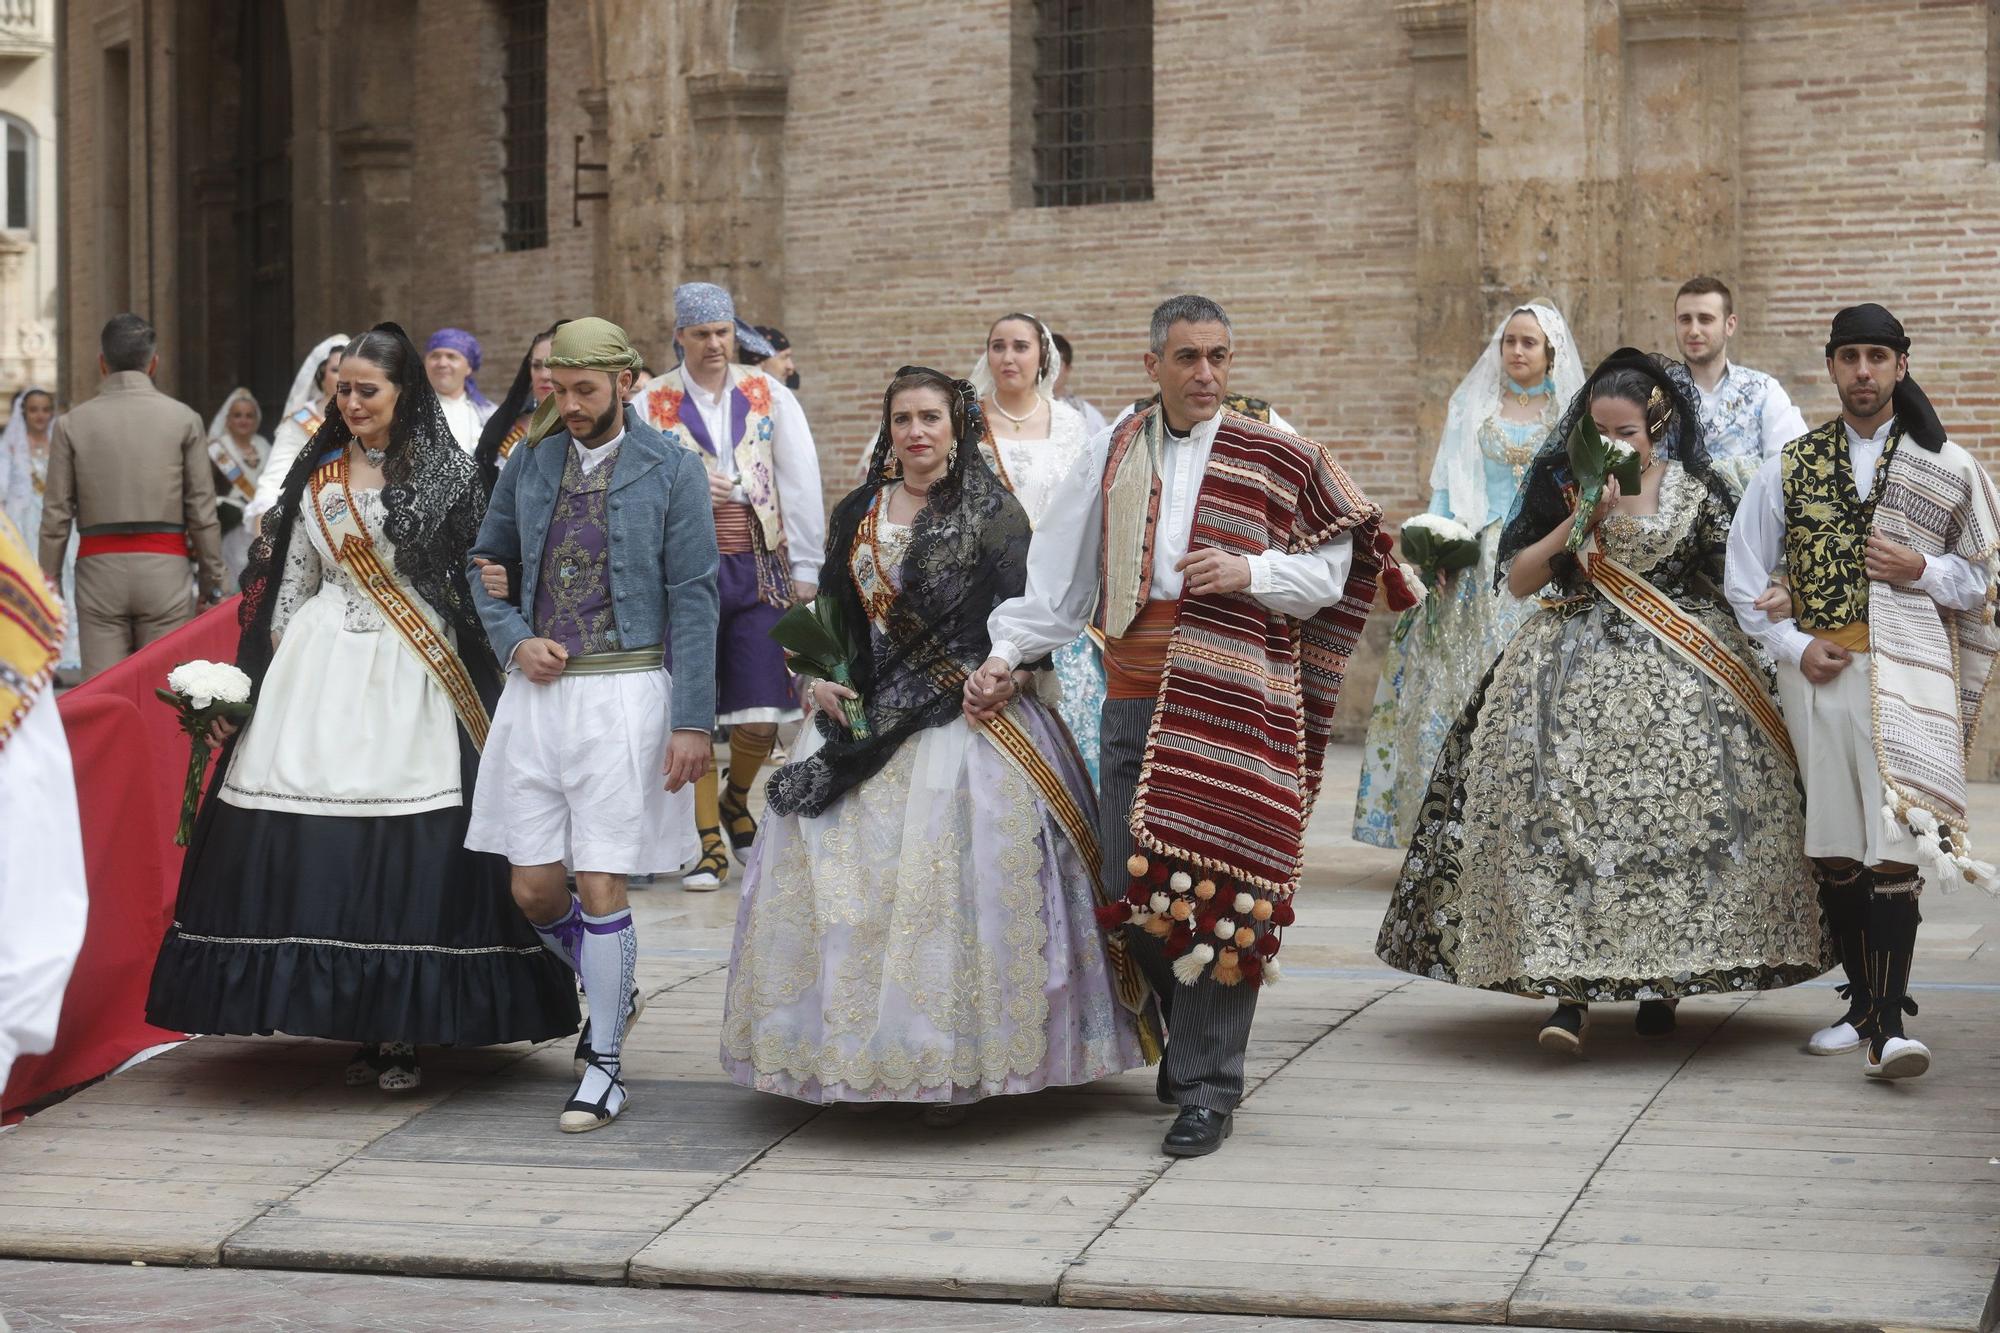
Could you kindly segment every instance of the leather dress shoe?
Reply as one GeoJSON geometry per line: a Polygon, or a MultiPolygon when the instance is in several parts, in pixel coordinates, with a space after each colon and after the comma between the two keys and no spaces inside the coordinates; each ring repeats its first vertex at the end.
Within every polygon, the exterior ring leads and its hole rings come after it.
{"type": "Polygon", "coordinates": [[[1166,1154],[1179,1157],[1196,1157],[1210,1154],[1218,1150],[1233,1128],[1231,1113],[1202,1107],[1184,1107],[1163,1140],[1162,1149],[1166,1154]]]}

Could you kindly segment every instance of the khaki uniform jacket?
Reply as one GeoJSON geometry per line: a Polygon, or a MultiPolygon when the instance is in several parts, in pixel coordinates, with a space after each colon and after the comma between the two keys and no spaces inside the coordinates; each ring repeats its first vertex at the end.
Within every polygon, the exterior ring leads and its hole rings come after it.
{"type": "Polygon", "coordinates": [[[39,546],[40,565],[47,576],[58,579],[72,526],[82,533],[185,531],[191,540],[203,597],[214,597],[224,584],[219,525],[204,423],[191,408],[160,392],[142,370],[106,375],[96,396],[59,417],[53,427],[39,546]]]}

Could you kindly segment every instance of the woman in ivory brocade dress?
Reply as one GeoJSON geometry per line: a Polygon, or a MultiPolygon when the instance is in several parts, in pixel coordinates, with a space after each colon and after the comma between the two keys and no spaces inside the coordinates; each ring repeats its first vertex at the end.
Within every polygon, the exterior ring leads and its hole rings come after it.
{"type": "Polygon", "coordinates": [[[316,1036],[362,1043],[345,1072],[348,1083],[406,1092],[421,1083],[417,1047],[541,1041],[576,1031],[579,1013],[571,973],[545,950],[512,901],[505,861],[464,847],[478,754],[499,677],[464,575],[484,504],[472,463],[457,446],[407,335],[385,323],[346,346],[335,409],[292,465],[245,569],[243,631],[236,662],[252,678],[254,712],[225,742],[185,858],[176,912],[155,964],[147,1008],[149,1022],[180,1032],[316,1036]],[[420,644],[437,648],[444,665],[427,667],[420,644]]]}
{"type": "Polygon", "coordinates": [[[1453,574],[1437,595],[1439,604],[1412,612],[1403,638],[1390,644],[1370,711],[1352,834],[1358,840],[1387,848],[1407,845],[1443,739],[1481,677],[1536,605],[1494,589],[1495,557],[1501,532],[1532,457],[1583,380],[1583,370],[1569,328],[1552,305],[1533,303],[1516,308],[1499,324],[1478,361],[1453,393],[1431,476],[1433,496],[1428,513],[1454,518],[1477,537],[1481,554],[1477,565],[1453,574]]]}
{"type": "Polygon", "coordinates": [[[1683,367],[1623,348],[1598,367],[1537,456],[1499,546],[1498,563],[1515,597],[1546,596],[1486,674],[1447,736],[1375,947],[1384,962],[1422,977],[1558,1002],[1538,1035],[1545,1049],[1580,1052],[1591,1002],[1638,1001],[1637,1030],[1651,1037],[1672,1031],[1681,996],[1786,987],[1822,974],[1833,962],[1803,844],[1803,801],[1789,741],[1767,674],[1719,590],[1735,494],[1710,466],[1691,383],[1683,367]],[[1572,523],[1565,441],[1586,410],[1606,438],[1631,444],[1643,464],[1641,493],[1624,497],[1609,480],[1583,560],[1563,550],[1572,523]],[[1699,666],[1627,606],[1670,612],[1677,638],[1703,644],[1712,667],[1699,666]]]}
{"type": "Polygon", "coordinates": [[[818,680],[797,757],[769,779],[767,817],[751,857],[736,924],[721,1039],[723,1067],[738,1084],[811,1102],[923,1103],[929,1123],[954,1124],[966,1102],[1092,1081],[1139,1065],[1152,1002],[1130,968],[1114,962],[1096,920],[1095,797],[1058,717],[1030,695],[977,731],[962,714],[962,682],[988,655],[987,615],[1023,587],[1029,530],[1026,514],[986,465],[974,387],[933,370],[906,366],[888,388],[868,481],[834,509],[820,597],[837,597],[850,640],[855,690],[818,680]],[[841,721],[841,702],[860,695],[871,735],[856,738],[841,721]]]}
{"type": "MultiPolygon", "coordinates": [[[[1048,326],[1032,315],[1012,312],[990,327],[986,349],[971,375],[988,428],[982,443],[990,467],[1023,507],[1032,526],[1039,526],[1057,487],[1088,450],[1090,441],[1080,412],[1054,398],[1054,386],[1063,364],[1048,326]]],[[[1052,671],[1038,674],[1037,687],[1056,708],[1080,751],[1094,789],[1098,782],[1100,720],[1106,690],[1101,647],[1089,629],[1052,655],[1052,671]]]]}

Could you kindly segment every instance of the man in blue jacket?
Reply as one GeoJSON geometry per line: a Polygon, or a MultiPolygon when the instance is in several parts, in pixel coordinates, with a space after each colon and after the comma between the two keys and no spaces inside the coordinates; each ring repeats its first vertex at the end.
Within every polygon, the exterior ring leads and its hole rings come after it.
{"type": "Polygon", "coordinates": [[[709,769],[714,712],[718,550],[705,471],[695,455],[673,446],[625,407],[624,397],[641,362],[620,328],[600,318],[568,322],[556,333],[547,363],[555,386],[499,478],[473,554],[474,595],[491,644],[509,674],[484,750],[467,839],[468,848],[504,855],[512,866],[513,895],[547,948],[577,970],[592,1014],[578,1049],[579,1087],[559,1118],[563,1132],[585,1132],[610,1123],[627,1103],[620,1062],[622,1040],[644,1004],[635,984],[637,945],[627,895],[628,876],[674,870],[693,857],[692,784],[709,769]],[[518,569],[519,603],[508,601],[509,569],[518,569]]]}

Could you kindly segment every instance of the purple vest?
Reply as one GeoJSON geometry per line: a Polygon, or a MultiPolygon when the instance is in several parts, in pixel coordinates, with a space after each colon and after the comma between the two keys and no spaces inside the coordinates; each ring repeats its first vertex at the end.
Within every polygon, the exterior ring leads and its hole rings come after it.
{"type": "Polygon", "coordinates": [[[569,454],[543,552],[533,618],[536,635],[561,643],[572,657],[620,650],[610,585],[608,554],[607,494],[617,450],[586,475],[573,445],[566,445],[569,454]]]}

